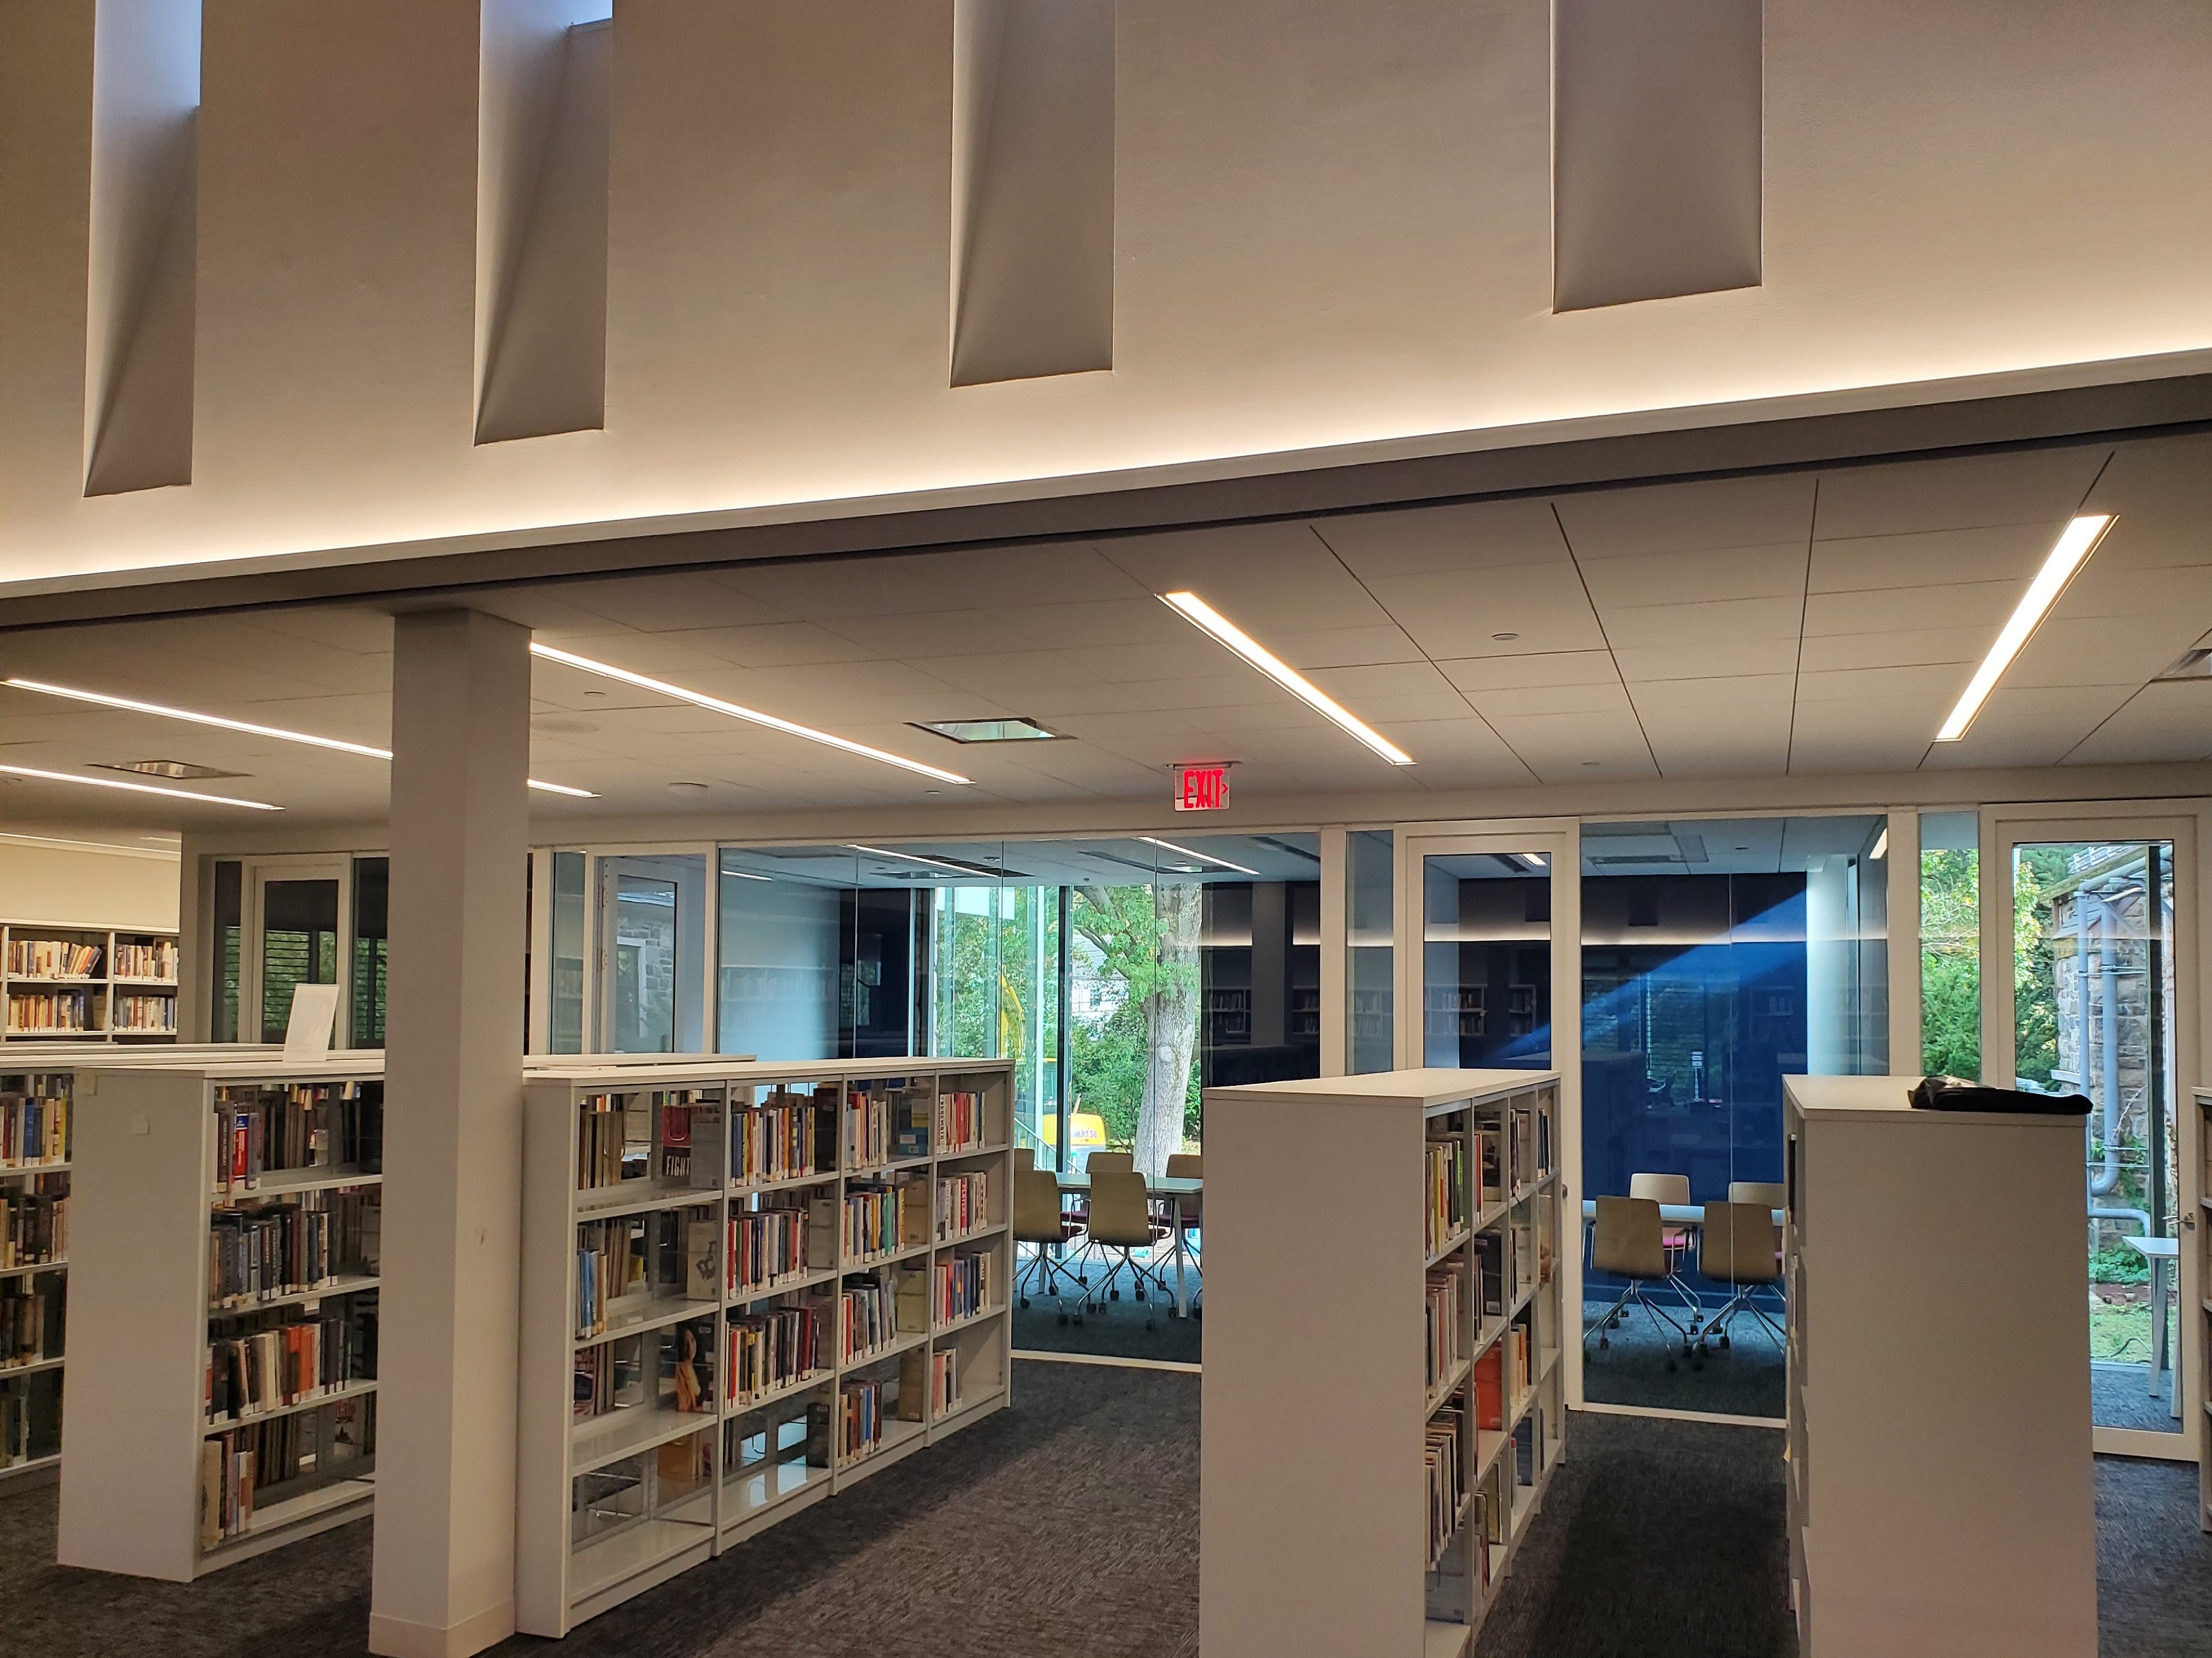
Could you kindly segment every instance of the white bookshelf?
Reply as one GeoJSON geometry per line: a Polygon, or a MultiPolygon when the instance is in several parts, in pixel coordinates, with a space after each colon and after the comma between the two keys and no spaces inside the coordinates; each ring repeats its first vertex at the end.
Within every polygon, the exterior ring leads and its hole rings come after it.
{"type": "Polygon", "coordinates": [[[1012,1073],[1006,1060],[882,1059],[793,1064],[685,1060],[654,1065],[534,1062],[525,1087],[524,1243],[517,1537],[517,1629],[552,1637],[1006,1406],[1010,1399],[1012,1073]],[[973,1316],[947,1321],[927,1305],[872,1350],[845,1356],[840,1285],[866,1276],[896,1283],[902,1270],[933,1281],[940,1265],[981,1256],[988,1297],[973,1316]],[[936,1135],[913,1156],[856,1157],[842,1133],[843,1102],[854,1091],[926,1099],[933,1132],[938,1099],[958,1092],[980,1097],[979,1133],[955,1149],[936,1135]],[[824,1302],[822,1363],[757,1396],[732,1397],[731,1323],[824,1302]],[[835,1138],[810,1169],[736,1178],[732,1125],[793,1095],[811,1100],[818,1089],[835,1102],[835,1138]],[[810,1255],[780,1278],[756,1287],[732,1284],[732,1229],[770,1207],[825,1202],[831,1230],[809,1220],[810,1255]],[[835,1406],[848,1385],[902,1379],[905,1414],[887,1418],[878,1443],[856,1455],[810,1456],[809,1408],[835,1406]],[[889,1181],[918,1190],[921,1217],[908,1236],[881,1253],[848,1247],[841,1223],[846,1201],[889,1181]],[[608,1245],[607,1225],[627,1228],[642,1281],[607,1299],[603,1328],[583,1327],[581,1243],[608,1245]],[[586,1187],[580,1121],[601,1100],[627,1125],[623,1142],[635,1177],[586,1187]],[[666,1394],[688,1330],[709,1356],[698,1409],[683,1410],[666,1394]],[[618,1366],[631,1388],[601,1414],[579,1418],[580,1369],[610,1374],[618,1366]],[[975,1225],[955,1235],[937,1198],[943,1181],[981,1176],[975,1225]],[[928,1384],[940,1362],[957,1370],[958,1398],[941,1409],[928,1384]],[[690,1244],[705,1239],[708,1282],[690,1278],[690,1244]],[[671,1144],[670,1109],[683,1113],[689,1147],[671,1144]],[[670,1175],[672,1151],[690,1161],[681,1175],[670,1175]]]}
{"type": "Polygon", "coordinates": [[[1791,1599],[1803,1658],[1882,1652],[1888,1658],[2093,1658],[2098,1649],[2087,1264],[2082,1242],[2082,1119],[1913,1111],[1904,1078],[1786,1078],[1787,1504],[1791,1599]]]}
{"type": "Polygon", "coordinates": [[[70,1074],[38,1067],[17,1068],[15,1054],[0,1055],[0,1480],[53,1468],[59,1462],[68,1268],[66,1222],[70,1168],[70,1074]]]}
{"type": "Polygon", "coordinates": [[[174,932],[0,920],[0,1045],[23,1042],[173,1042],[177,1035],[179,940],[174,932]],[[63,950],[91,953],[82,963],[55,958],[63,950]]]}
{"type": "Polygon", "coordinates": [[[216,1057],[204,1048],[195,1054],[82,1067],[75,1072],[70,1243],[70,1382],[62,1448],[59,1564],[184,1582],[368,1514],[374,1488],[374,1244],[340,1245],[313,1283],[277,1282],[216,1302],[211,1241],[218,1223],[276,1216],[311,1193],[337,1212],[380,1209],[380,1143],[373,1137],[349,1162],[342,1140],[285,1169],[271,1147],[252,1187],[218,1179],[218,1152],[229,1144],[223,1111],[298,1087],[319,1102],[352,1096],[358,1109],[381,1106],[382,1054],[370,1052],[288,1064],[278,1056],[216,1057]],[[319,1315],[333,1317],[361,1344],[360,1371],[288,1400],[270,1398],[245,1420],[211,1421],[207,1409],[211,1343],[319,1315]],[[270,1456],[291,1441],[285,1476],[255,1491],[250,1518],[204,1510],[204,1446],[231,1436],[270,1456]],[[313,1444],[315,1466],[296,1467],[298,1451],[313,1444]]]}
{"type": "Polygon", "coordinates": [[[1454,1658],[1466,1651],[1517,1556],[1564,1449],[1564,1314],[1559,1266],[1565,1191],[1558,1165],[1559,1078],[1552,1072],[1415,1070],[1206,1090],[1209,1302],[1201,1430],[1200,1652],[1203,1658],[1454,1658]],[[1431,1144],[1458,1146],[1468,1182],[1456,1225],[1430,1226],[1428,1175],[1431,1144]],[[1467,1284],[1443,1363],[1433,1366],[1428,1326],[1430,1273],[1457,1266],[1467,1284]],[[1428,1447],[1433,1423],[1459,1461],[1462,1490],[1433,1534],[1428,1447]],[[1499,1148],[1493,1189],[1482,1192],[1480,1144],[1495,1134],[1499,1148]],[[1482,1264],[1495,1252],[1498,1293],[1486,1305],[1482,1264]]]}

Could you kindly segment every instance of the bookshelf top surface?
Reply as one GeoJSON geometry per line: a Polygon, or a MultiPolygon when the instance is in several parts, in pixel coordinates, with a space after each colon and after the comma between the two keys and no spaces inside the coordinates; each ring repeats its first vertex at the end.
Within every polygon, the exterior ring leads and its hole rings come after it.
{"type": "Polygon", "coordinates": [[[1784,1091],[1801,1113],[1809,1117],[1850,1118],[1866,1121],[1904,1124],[1940,1122],[2001,1126],[2051,1125],[2080,1136],[2083,1119],[2079,1115],[2032,1113],[1995,1113],[1918,1110],[1911,1105],[1908,1090],[1918,1078],[1893,1076],[1784,1076],[1784,1091]]]}
{"type": "Polygon", "coordinates": [[[1395,1071],[1358,1076],[1291,1080],[1206,1089],[1205,1102],[1340,1103],[1344,1105],[1417,1106],[1425,1109],[1464,1100],[1487,1100],[1557,1083],[1560,1074],[1554,1071],[1431,1068],[1395,1071]]]}
{"type": "Polygon", "coordinates": [[[180,1052],[174,1050],[118,1049],[112,1060],[104,1054],[91,1064],[80,1060],[74,1069],[88,1075],[106,1072],[190,1076],[214,1084],[312,1082],[381,1079],[386,1060],[383,1050],[335,1050],[321,1059],[287,1060],[276,1048],[249,1049],[238,1059],[217,1055],[206,1048],[180,1052]]]}
{"type": "Polygon", "coordinates": [[[586,1056],[565,1065],[549,1064],[541,1055],[526,1070],[528,1082],[575,1086],[598,1091],[729,1083],[750,1084],[795,1081],[872,1080],[890,1078],[958,1075],[1009,1071],[1012,1061],[1004,1058],[951,1058],[907,1056],[805,1061],[773,1061],[736,1056],[722,1058],[678,1056],[659,1062],[611,1062],[600,1056],[586,1056]]]}

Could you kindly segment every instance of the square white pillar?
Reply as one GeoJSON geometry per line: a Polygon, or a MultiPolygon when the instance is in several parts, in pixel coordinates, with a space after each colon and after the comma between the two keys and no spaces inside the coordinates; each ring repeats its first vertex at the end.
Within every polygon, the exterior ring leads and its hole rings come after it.
{"type": "Polygon", "coordinates": [[[528,629],[480,613],[445,610],[398,617],[393,656],[390,944],[377,1490],[370,1651],[389,1658],[465,1658],[513,1633],[514,1519],[530,666],[528,629]]]}

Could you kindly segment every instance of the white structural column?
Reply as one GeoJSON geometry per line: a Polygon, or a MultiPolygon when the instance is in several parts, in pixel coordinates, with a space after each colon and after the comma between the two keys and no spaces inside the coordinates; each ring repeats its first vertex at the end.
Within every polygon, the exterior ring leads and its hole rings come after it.
{"type": "Polygon", "coordinates": [[[530,672],[526,629],[472,611],[443,611],[398,617],[393,656],[390,946],[377,1497],[370,1650],[390,1658],[465,1658],[512,1633],[520,1221],[521,1086],[530,672]]]}

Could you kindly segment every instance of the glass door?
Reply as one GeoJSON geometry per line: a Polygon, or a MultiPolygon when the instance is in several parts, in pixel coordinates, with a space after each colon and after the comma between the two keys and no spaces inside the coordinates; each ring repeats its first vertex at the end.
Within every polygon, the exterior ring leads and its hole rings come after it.
{"type": "Polygon", "coordinates": [[[652,853],[599,859],[599,968],[601,1051],[617,1053],[699,1053],[706,1051],[706,936],[708,929],[708,861],[703,854],[652,853]]]}
{"type": "Polygon", "coordinates": [[[2032,1091],[2083,1095],[2090,1101],[2083,1141],[2082,1236],[2087,1266],[2092,1410],[2099,1451],[2194,1461],[2202,1424],[2185,1384],[2197,1361],[2192,1341],[2199,1321],[2181,1316],[2195,1291],[2192,1255],[2198,1207],[2180,1084],[2194,1075],[2194,1033],[2179,1011],[2193,1005],[2194,906],[2178,907],[2179,860],[2193,842],[2193,825],[2118,817],[2106,821],[1999,822],[1989,866],[2002,873],[2003,890],[1984,899],[1984,928],[1999,920],[2011,968],[1986,999],[1984,1076],[2032,1091]],[[2012,1054],[2004,1076],[1990,1055],[2012,1054]]]}
{"type": "Polygon", "coordinates": [[[349,896],[350,866],[342,863],[265,864],[253,868],[249,924],[251,980],[240,999],[250,1015],[241,1021],[246,1040],[274,1044],[284,1042],[294,989],[300,984],[344,984],[340,919],[349,896]]]}
{"type": "MultiPolygon", "coordinates": [[[[1580,892],[1575,827],[1547,824],[1477,833],[1439,834],[1431,826],[1401,826],[1396,834],[1395,993],[1399,1066],[1559,1070],[1562,1078],[1555,1153],[1565,1176],[1561,1195],[1571,1206],[1581,1201],[1571,1173],[1581,1167],[1580,892]]],[[[1583,1265],[1577,1251],[1561,1250],[1558,1261],[1566,1306],[1580,1304],[1583,1265]]],[[[1579,1347],[1569,1343],[1565,1352],[1570,1405],[1582,1403],[1579,1347]]]]}

